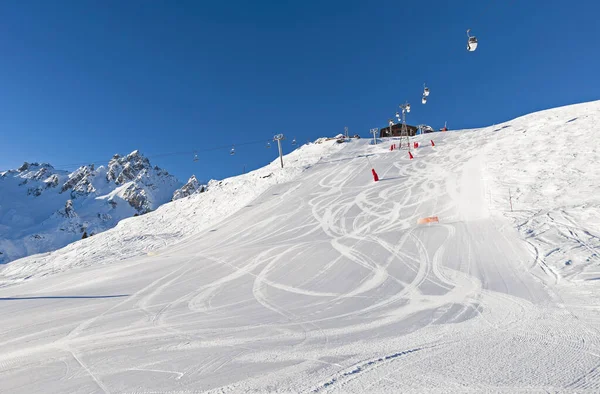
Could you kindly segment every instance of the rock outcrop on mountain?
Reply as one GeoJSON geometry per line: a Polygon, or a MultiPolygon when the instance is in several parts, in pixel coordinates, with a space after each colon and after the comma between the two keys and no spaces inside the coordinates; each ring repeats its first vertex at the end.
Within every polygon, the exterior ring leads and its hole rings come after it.
{"type": "Polygon", "coordinates": [[[194,174],[192,175],[186,184],[182,187],[174,192],[172,199],[174,201],[183,198],[187,197],[195,193],[201,193],[205,191],[205,185],[200,185],[194,174]]]}

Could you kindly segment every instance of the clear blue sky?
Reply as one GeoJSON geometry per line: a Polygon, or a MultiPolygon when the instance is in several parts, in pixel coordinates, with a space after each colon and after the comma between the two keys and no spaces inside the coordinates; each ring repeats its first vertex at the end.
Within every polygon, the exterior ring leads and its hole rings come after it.
{"type": "MultiPolygon", "coordinates": [[[[149,157],[171,152],[200,150],[271,139],[275,133],[286,133],[285,151],[290,151],[293,136],[302,142],[343,132],[344,125],[366,138],[369,128],[383,126],[405,99],[414,105],[407,121],[411,124],[427,123],[438,129],[447,120],[451,129],[485,126],[542,109],[600,98],[600,23],[600,1],[585,0],[377,1],[350,0],[308,1],[178,1],[6,0],[0,6],[0,169],[15,168],[24,161],[45,161],[70,170],[76,163],[106,161],[114,154],[140,150],[149,157]],[[466,29],[470,27],[481,43],[475,53],[466,52],[466,29]],[[419,104],[423,81],[432,89],[428,105],[419,104]]],[[[275,158],[275,149],[266,150],[262,144],[239,146],[234,157],[227,149],[199,152],[200,161],[193,163],[191,154],[156,157],[152,161],[185,181],[193,172],[199,179],[222,178],[264,165],[275,158]]]]}

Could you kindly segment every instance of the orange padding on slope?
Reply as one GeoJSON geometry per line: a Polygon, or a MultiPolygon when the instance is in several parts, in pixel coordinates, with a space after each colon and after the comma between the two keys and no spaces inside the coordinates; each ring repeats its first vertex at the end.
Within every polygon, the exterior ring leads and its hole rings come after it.
{"type": "Polygon", "coordinates": [[[422,218],[418,219],[417,224],[423,224],[435,222],[438,223],[439,221],[437,216],[434,216],[430,217],[422,218]]]}

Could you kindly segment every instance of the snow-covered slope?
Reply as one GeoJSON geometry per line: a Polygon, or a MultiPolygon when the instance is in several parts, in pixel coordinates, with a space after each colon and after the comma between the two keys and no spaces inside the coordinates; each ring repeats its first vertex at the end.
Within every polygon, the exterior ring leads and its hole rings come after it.
{"type": "Polygon", "coordinates": [[[597,134],[600,129],[600,102],[592,102],[534,113],[503,124],[481,130],[488,141],[484,149],[488,194],[493,211],[506,213],[533,248],[540,264],[559,281],[563,278],[576,281],[583,281],[600,276],[598,248],[600,220],[600,139],[597,134]]]}
{"type": "Polygon", "coordinates": [[[516,392],[599,391],[600,299],[599,240],[600,175],[593,170],[599,163],[597,139],[592,137],[600,115],[600,101],[536,113],[485,129],[424,135],[412,161],[405,150],[389,151],[391,139],[373,147],[365,140],[307,145],[287,156],[283,171],[276,162],[253,173],[209,184],[208,191],[176,200],[144,216],[123,220],[117,227],[54,252],[11,262],[0,271],[0,318],[3,334],[0,344],[0,380],[5,391],[15,393],[60,392],[347,392],[516,392]],[[439,223],[418,226],[417,219],[437,215],[439,223]],[[371,167],[379,173],[380,182],[373,182],[371,167]]]}
{"type": "Polygon", "coordinates": [[[149,160],[135,151],[123,157],[115,154],[106,167],[83,166],[71,173],[56,170],[49,164],[25,163],[19,169],[0,172],[0,264],[31,254],[55,250],[81,238],[83,234],[92,235],[113,227],[122,219],[137,214],[144,214],[169,201],[179,182],[164,170],[151,166],[149,160]]]}
{"type": "MultiPolygon", "coordinates": [[[[285,157],[285,166],[282,170],[278,159],[265,167],[249,173],[220,181],[210,180],[204,193],[192,193],[186,198],[178,198],[145,215],[120,221],[115,228],[93,237],[82,240],[54,252],[29,256],[14,262],[0,270],[0,286],[7,281],[18,281],[23,279],[42,276],[78,267],[110,263],[135,256],[148,254],[155,250],[181,241],[185,238],[199,233],[235,213],[247,205],[273,185],[288,182],[332,152],[338,151],[341,147],[333,141],[325,143],[309,144],[301,147],[285,157]]],[[[174,193],[174,197],[178,197],[187,191],[185,186],[174,193]]]]}

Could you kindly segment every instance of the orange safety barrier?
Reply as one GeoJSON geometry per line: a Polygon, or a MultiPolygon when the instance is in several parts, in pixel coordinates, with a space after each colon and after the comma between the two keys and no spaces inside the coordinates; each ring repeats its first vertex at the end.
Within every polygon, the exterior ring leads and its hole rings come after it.
{"type": "Polygon", "coordinates": [[[431,216],[433,217],[429,217],[421,218],[417,220],[417,224],[435,223],[439,223],[439,220],[437,216],[431,216]]]}

